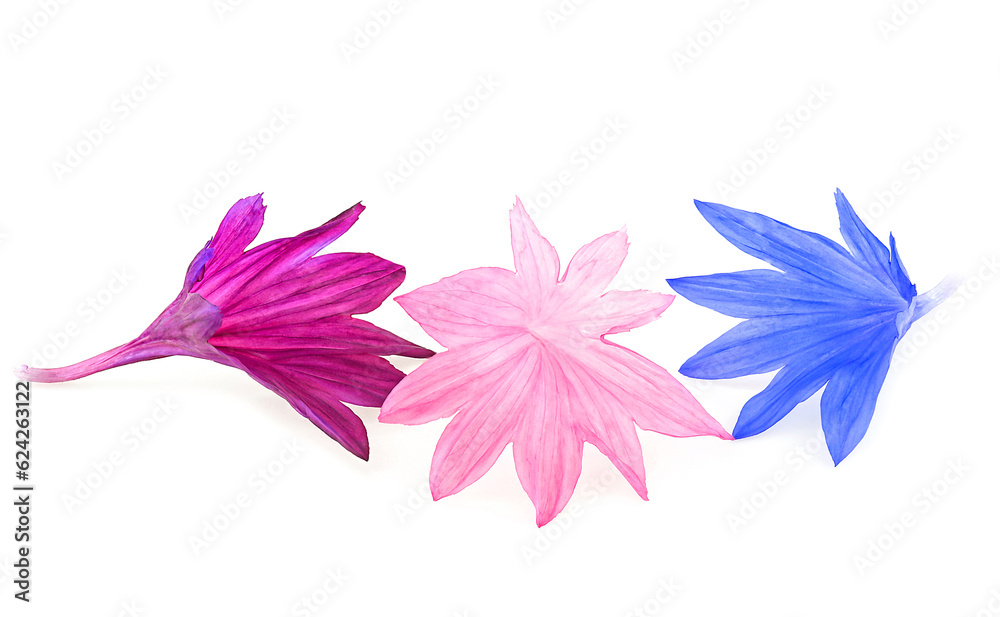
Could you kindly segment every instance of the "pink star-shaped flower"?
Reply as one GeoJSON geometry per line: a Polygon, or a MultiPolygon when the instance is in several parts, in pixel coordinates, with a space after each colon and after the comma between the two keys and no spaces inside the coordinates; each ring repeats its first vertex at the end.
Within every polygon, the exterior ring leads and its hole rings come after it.
{"type": "Polygon", "coordinates": [[[647,291],[605,291],[625,260],[628,245],[625,230],[603,235],[580,249],[560,277],[560,262],[552,245],[542,237],[518,199],[510,215],[515,272],[493,267],[470,269],[396,298],[407,313],[448,350],[433,357],[400,382],[383,404],[379,419],[388,423],[419,424],[454,415],[439,441],[431,463],[430,487],[435,500],[458,492],[483,476],[511,441],[518,478],[535,506],[538,527],[548,523],[565,507],[580,477],[583,442],[590,442],[608,457],[643,499],[647,499],[643,461],[635,427],[679,437],[710,435],[732,440],[730,435],[669,372],[638,354],[604,339],[606,335],[624,332],[657,319],[674,297],[647,291]]]}

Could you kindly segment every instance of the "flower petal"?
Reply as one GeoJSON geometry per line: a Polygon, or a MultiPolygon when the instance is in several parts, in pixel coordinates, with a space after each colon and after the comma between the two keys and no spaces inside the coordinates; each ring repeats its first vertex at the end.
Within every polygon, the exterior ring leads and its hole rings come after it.
{"type": "Polygon", "coordinates": [[[325,433],[361,459],[369,460],[369,445],[366,430],[361,420],[345,405],[338,398],[325,381],[304,373],[274,364],[265,359],[247,355],[235,357],[251,377],[289,402],[299,413],[307,418],[325,433]]]}
{"type": "Polygon", "coordinates": [[[897,299],[888,298],[870,299],[858,294],[840,292],[811,278],[805,278],[767,269],[667,279],[672,289],[692,302],[729,316],[741,318],[851,310],[861,307],[892,307],[899,311],[906,305],[897,299]]]}
{"type": "Polygon", "coordinates": [[[544,352],[541,356],[541,374],[531,384],[532,391],[525,400],[526,406],[521,412],[521,419],[515,435],[513,449],[516,472],[523,487],[536,508],[536,524],[540,527],[548,523],[564,508],[575,488],[582,470],[582,440],[575,432],[570,420],[571,410],[567,409],[569,398],[568,386],[549,357],[544,352]]]}
{"type": "Polygon", "coordinates": [[[312,258],[288,270],[269,268],[254,278],[247,278],[238,290],[227,287],[213,293],[208,299],[217,299],[226,316],[223,329],[229,331],[251,327],[288,314],[297,314],[299,323],[333,314],[357,314],[373,311],[404,280],[405,271],[402,266],[368,253],[335,253],[312,258]]]}
{"type": "Polygon", "coordinates": [[[513,272],[499,268],[478,268],[468,270],[400,296],[395,299],[410,316],[432,337],[447,348],[491,338],[515,334],[523,330],[526,314],[523,308],[521,283],[513,272]]]}
{"type": "Polygon", "coordinates": [[[838,188],[834,194],[840,222],[840,231],[851,252],[860,263],[879,278],[887,286],[893,284],[889,268],[890,253],[888,249],[864,224],[841,191],[838,188]]]}
{"type": "Polygon", "coordinates": [[[822,424],[828,447],[835,465],[839,464],[857,445],[864,436],[870,423],[879,393],[888,371],[896,340],[894,329],[887,328],[871,341],[864,357],[855,363],[846,364],[835,372],[826,387],[821,399],[821,410],[822,424]]]}
{"type": "Polygon", "coordinates": [[[575,357],[630,415],[639,428],[677,437],[686,437],[706,435],[715,436],[728,440],[732,437],[713,417],[709,415],[689,391],[666,370],[636,352],[610,342],[591,342],[586,352],[575,357]]]}
{"type": "Polygon", "coordinates": [[[870,313],[819,313],[793,314],[754,318],[741,322],[697,352],[681,366],[680,371],[685,376],[703,379],[725,379],[773,371],[787,364],[798,354],[811,351],[816,356],[828,351],[839,352],[855,344],[860,337],[867,337],[876,329],[888,323],[893,325],[898,311],[884,310],[870,313]]]}
{"type": "Polygon", "coordinates": [[[541,296],[550,292],[557,282],[560,272],[560,264],[558,256],[554,248],[540,233],[526,212],[518,197],[510,215],[513,256],[517,274],[525,283],[528,299],[536,301],[541,296]]]}
{"type": "Polygon", "coordinates": [[[207,246],[213,250],[213,258],[205,270],[205,276],[210,278],[241,256],[246,248],[257,236],[263,224],[266,207],[263,205],[262,194],[258,194],[238,200],[229,210],[223,219],[216,233],[207,246]]]}
{"type": "Polygon", "coordinates": [[[298,348],[258,350],[251,351],[220,346],[219,351],[243,361],[249,358],[271,364],[300,380],[308,377],[314,385],[328,390],[340,400],[348,403],[372,407],[380,407],[389,393],[405,375],[386,359],[372,354],[347,354],[321,349],[298,348]]]}
{"type": "Polygon", "coordinates": [[[227,289],[231,292],[238,289],[248,281],[256,278],[264,271],[283,272],[309,258],[341,236],[355,223],[365,207],[359,203],[318,227],[306,231],[292,238],[283,238],[270,241],[247,251],[221,268],[212,271],[212,277],[207,276],[192,290],[197,291],[207,298],[227,289]]]}
{"type": "Polygon", "coordinates": [[[416,369],[388,395],[381,409],[379,420],[386,423],[409,424],[420,424],[451,416],[478,397],[480,392],[490,389],[504,375],[508,365],[525,353],[526,349],[533,341],[530,337],[521,335],[490,340],[474,346],[457,347],[435,355],[416,369]]]}
{"type": "Polygon", "coordinates": [[[833,285],[849,293],[855,293],[860,288],[866,290],[866,295],[877,297],[886,295],[887,291],[877,278],[859,266],[853,259],[848,251],[838,244],[821,235],[800,230],[763,215],[696,200],[695,204],[706,220],[722,235],[737,248],[782,270],[802,273],[828,285],[833,285]]]}
{"type": "Polygon", "coordinates": [[[519,416],[533,391],[532,384],[540,378],[539,352],[536,347],[527,347],[523,352],[509,361],[502,377],[487,384],[480,384],[475,395],[451,421],[445,429],[436,447],[430,469],[430,489],[435,500],[458,492],[479,479],[494,463],[514,435],[519,416]]]}
{"type": "Polygon", "coordinates": [[[596,337],[625,332],[656,320],[673,301],[674,296],[666,294],[640,290],[631,290],[627,291],[613,290],[602,295],[579,313],[580,322],[578,327],[585,336],[596,337]]]}
{"type": "Polygon", "coordinates": [[[621,401],[612,395],[586,370],[575,362],[567,358],[559,360],[559,365],[569,386],[575,422],[584,440],[594,444],[615,466],[644,500],[648,498],[645,482],[645,473],[641,448],[631,415],[631,410],[624,407],[621,401]]]}
{"type": "Polygon", "coordinates": [[[908,302],[916,296],[916,287],[912,284],[908,274],[902,263],[897,250],[894,236],[890,233],[890,269],[895,286],[901,296],[908,302]]]}
{"type": "Polygon", "coordinates": [[[570,261],[562,281],[573,293],[578,298],[583,298],[597,296],[604,292],[617,274],[625,260],[628,249],[627,235],[624,229],[601,236],[580,248],[574,255],[570,261]]]}
{"type": "Polygon", "coordinates": [[[246,324],[239,330],[228,329],[217,332],[208,342],[214,345],[252,350],[287,349],[321,349],[342,353],[369,353],[381,356],[396,355],[422,358],[432,356],[433,352],[358,318],[340,314],[322,317],[313,321],[299,322],[298,314],[292,313],[254,324],[246,324]]]}

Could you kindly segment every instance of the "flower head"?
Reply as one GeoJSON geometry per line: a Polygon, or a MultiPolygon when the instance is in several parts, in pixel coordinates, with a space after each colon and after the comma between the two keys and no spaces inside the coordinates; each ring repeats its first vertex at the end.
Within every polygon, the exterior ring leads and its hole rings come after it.
{"type": "Polygon", "coordinates": [[[896,344],[913,323],[950,295],[953,287],[949,281],[919,296],[900,259],[892,234],[889,249],[864,225],[840,190],[835,193],[841,232],[848,248],[820,235],[796,229],[765,216],[711,203],[694,201],[699,211],[719,233],[739,249],[778,268],[672,279],[667,280],[678,294],[723,314],[747,319],[707,345],[682,365],[681,374],[702,379],[724,379],[779,370],[768,386],[744,405],[732,434],[737,438],[759,435],[826,384],[821,401],[822,426],[834,464],[839,464],[858,444],[868,428],[896,344]]]}
{"type": "Polygon", "coordinates": [[[511,441],[518,478],[535,506],[538,526],[547,523],[566,506],[580,475],[583,442],[590,442],[609,458],[644,500],[647,492],[641,450],[634,426],[678,437],[705,435],[732,438],[666,370],[636,353],[606,340],[605,335],[624,332],[657,319],[674,297],[646,291],[605,291],[624,261],[628,247],[624,230],[604,235],[579,250],[561,275],[559,259],[552,245],[540,235],[518,199],[510,215],[515,271],[492,267],[468,270],[396,298],[409,315],[448,350],[425,362],[394,389],[384,403],[379,418],[386,423],[417,424],[455,415],[440,439],[431,463],[430,486],[434,499],[454,494],[481,478],[511,441]]]}
{"type": "Polygon", "coordinates": [[[36,382],[69,381],[124,364],[174,355],[199,357],[243,370],[260,383],[284,398],[300,413],[357,456],[367,460],[369,451],[366,430],[360,419],[343,403],[377,407],[404,375],[381,356],[392,355],[427,357],[433,353],[351,315],[372,312],[405,279],[404,267],[368,253],[315,254],[346,232],[357,220],[364,207],[359,203],[322,225],[291,238],[277,239],[246,250],[262,227],[265,208],[260,194],[240,200],[227,213],[215,235],[190,263],[179,295],[137,339],[69,367],[50,369],[21,367],[19,377],[36,382]]]}

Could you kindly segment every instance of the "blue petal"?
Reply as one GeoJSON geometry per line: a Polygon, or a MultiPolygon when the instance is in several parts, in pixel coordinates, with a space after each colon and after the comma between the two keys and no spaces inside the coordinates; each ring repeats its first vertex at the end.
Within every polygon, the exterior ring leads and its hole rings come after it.
{"type": "Polygon", "coordinates": [[[885,286],[873,275],[857,264],[845,248],[821,235],[800,230],[765,216],[732,208],[718,204],[696,201],[695,204],[709,223],[730,242],[745,252],[785,271],[799,272],[812,277],[824,284],[835,286],[848,293],[854,293],[863,288],[867,295],[877,296],[886,295],[885,286]]]}
{"type": "Polygon", "coordinates": [[[799,365],[790,365],[780,370],[765,389],[747,401],[741,411],[735,427],[732,432],[734,438],[739,439],[756,435],[768,429],[788,414],[792,409],[815,393],[830,377],[830,369],[824,365],[805,366],[799,365]]]}
{"type": "Polygon", "coordinates": [[[864,358],[854,363],[847,364],[836,371],[827,385],[821,399],[821,410],[822,424],[829,451],[836,466],[850,454],[864,436],[871,420],[879,393],[889,368],[892,354],[896,342],[895,329],[889,328],[874,337],[864,358]]]}
{"type": "Polygon", "coordinates": [[[900,259],[896,246],[894,236],[890,233],[890,267],[895,285],[902,297],[908,302],[916,295],[916,287],[912,284],[908,274],[900,259]]]}
{"type": "MultiPolygon", "coordinates": [[[[840,306],[849,309],[862,305],[867,306],[880,305],[878,301],[870,301],[859,295],[853,295],[820,283],[814,279],[786,274],[775,270],[762,269],[739,272],[667,279],[672,289],[691,301],[726,315],[742,318],[837,310],[840,306]]],[[[899,303],[887,300],[881,304],[888,308],[899,303]]]]}
{"type": "Polygon", "coordinates": [[[845,241],[857,260],[867,269],[878,277],[886,286],[895,285],[889,269],[890,254],[889,249],[866,227],[841,191],[837,188],[835,196],[840,222],[840,231],[845,241]]]}
{"type": "Polygon", "coordinates": [[[679,370],[685,376],[703,379],[724,379],[769,372],[799,360],[805,364],[815,364],[815,358],[828,354],[842,354],[868,341],[874,332],[890,326],[895,331],[895,317],[898,309],[871,312],[847,313],[838,311],[753,318],[740,323],[707,345],[684,363],[679,370]]]}

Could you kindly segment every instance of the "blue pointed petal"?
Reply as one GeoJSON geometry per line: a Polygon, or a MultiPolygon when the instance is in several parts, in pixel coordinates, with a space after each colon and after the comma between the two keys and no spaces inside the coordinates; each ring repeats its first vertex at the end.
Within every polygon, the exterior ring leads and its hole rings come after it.
{"type": "Polygon", "coordinates": [[[896,288],[901,296],[908,302],[916,296],[916,287],[912,284],[908,274],[902,263],[896,247],[894,236],[890,232],[890,268],[896,288]]]}
{"type": "Polygon", "coordinates": [[[857,264],[848,251],[838,244],[821,235],[800,230],[765,216],[732,208],[718,204],[696,201],[695,205],[708,222],[733,245],[750,255],[758,258],[784,271],[801,273],[816,279],[821,283],[837,287],[843,292],[855,294],[862,290],[866,295],[879,296],[887,294],[884,285],[873,275],[857,264]]]}
{"type": "Polygon", "coordinates": [[[850,363],[838,369],[827,385],[821,399],[821,409],[822,425],[829,451],[836,466],[852,452],[865,434],[870,423],[879,393],[889,368],[896,337],[895,329],[887,328],[873,338],[864,358],[855,363],[850,363]]]}
{"type": "Polygon", "coordinates": [[[789,366],[780,370],[765,389],[747,401],[743,407],[732,433],[735,440],[756,435],[768,429],[784,417],[796,406],[814,394],[831,377],[827,367],[820,365],[806,368],[801,366],[789,366]]]}
{"type": "Polygon", "coordinates": [[[724,379],[769,372],[791,363],[798,356],[805,356],[804,363],[811,363],[824,354],[840,354],[869,340],[873,332],[888,327],[895,329],[896,312],[891,310],[860,313],[826,312],[753,318],[740,323],[707,345],[684,363],[679,370],[685,376],[703,379],[724,379]]]}
{"type": "MultiPolygon", "coordinates": [[[[875,306],[878,302],[868,301],[861,296],[846,294],[837,289],[819,283],[811,277],[806,278],[783,273],[775,270],[760,269],[740,272],[666,279],[673,290],[691,301],[726,315],[742,318],[836,310],[841,307],[849,310],[860,305],[875,306]]],[[[888,308],[899,303],[885,301],[884,306],[888,308]]]]}
{"type": "Polygon", "coordinates": [[[837,189],[835,195],[835,199],[840,221],[840,231],[845,241],[858,262],[884,282],[885,286],[894,285],[889,267],[890,255],[889,249],[866,227],[841,191],[837,189]]]}

